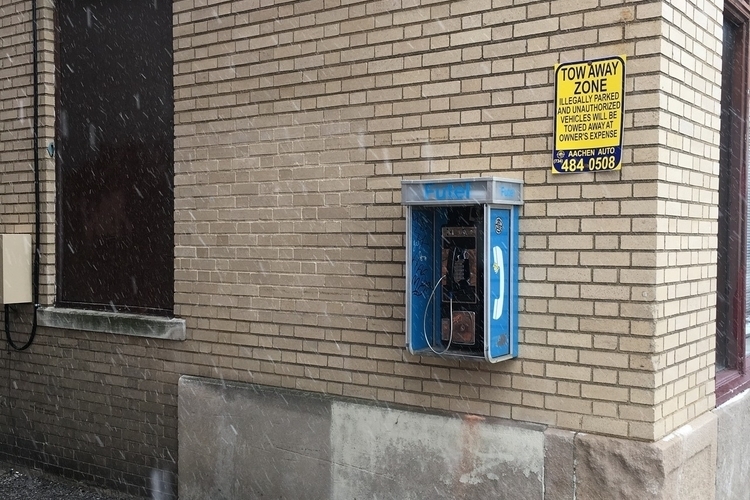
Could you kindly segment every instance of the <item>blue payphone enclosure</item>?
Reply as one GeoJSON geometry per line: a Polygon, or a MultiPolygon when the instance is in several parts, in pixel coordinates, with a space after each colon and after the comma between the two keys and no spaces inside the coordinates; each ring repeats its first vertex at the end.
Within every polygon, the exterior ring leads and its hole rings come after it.
{"type": "Polygon", "coordinates": [[[496,362],[517,357],[518,350],[518,211],[523,202],[522,181],[488,177],[478,178],[402,181],[402,203],[407,206],[406,251],[406,348],[413,354],[479,359],[496,362]],[[459,271],[460,277],[476,288],[477,303],[466,312],[454,311],[453,299],[446,313],[446,297],[452,296],[447,283],[455,273],[446,262],[446,226],[457,226],[450,230],[475,235],[476,249],[461,250],[464,256],[472,254],[470,271],[459,271]],[[456,320],[457,314],[469,318],[469,335],[462,344],[454,339],[454,328],[465,327],[466,321],[456,320]]]}

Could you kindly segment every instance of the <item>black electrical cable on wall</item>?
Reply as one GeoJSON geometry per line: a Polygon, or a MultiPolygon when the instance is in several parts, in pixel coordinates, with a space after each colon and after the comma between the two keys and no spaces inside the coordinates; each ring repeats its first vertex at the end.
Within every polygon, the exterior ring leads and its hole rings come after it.
{"type": "Polygon", "coordinates": [[[39,307],[40,258],[41,250],[40,242],[41,232],[40,181],[39,128],[39,78],[37,0],[31,0],[32,32],[33,107],[32,141],[33,153],[34,187],[35,225],[35,240],[32,275],[33,305],[33,314],[32,325],[27,342],[20,346],[13,341],[10,331],[9,318],[10,308],[8,304],[4,305],[5,323],[5,333],[8,344],[15,350],[22,351],[30,347],[34,340],[37,328],[37,314],[39,307]]]}

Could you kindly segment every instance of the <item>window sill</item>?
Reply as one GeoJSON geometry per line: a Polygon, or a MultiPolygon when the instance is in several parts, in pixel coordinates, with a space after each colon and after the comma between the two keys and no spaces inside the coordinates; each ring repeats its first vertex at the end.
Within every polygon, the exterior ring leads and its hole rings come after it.
{"type": "Polygon", "coordinates": [[[50,307],[43,307],[38,310],[37,315],[38,324],[45,327],[135,336],[140,337],[182,341],[186,339],[185,319],[156,317],[143,315],[50,307]]]}
{"type": "Polygon", "coordinates": [[[750,373],[742,374],[735,370],[729,369],[725,369],[716,373],[716,379],[715,394],[717,407],[724,403],[736,395],[742,392],[750,387],[750,373]]]}

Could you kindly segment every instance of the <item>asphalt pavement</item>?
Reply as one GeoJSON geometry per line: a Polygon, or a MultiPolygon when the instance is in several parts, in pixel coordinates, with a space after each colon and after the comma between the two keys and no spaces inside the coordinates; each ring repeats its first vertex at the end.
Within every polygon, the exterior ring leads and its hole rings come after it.
{"type": "Polygon", "coordinates": [[[4,465],[0,470],[0,499],[5,500],[135,500],[135,497],[112,491],[102,489],[50,475],[41,472],[4,465]]]}

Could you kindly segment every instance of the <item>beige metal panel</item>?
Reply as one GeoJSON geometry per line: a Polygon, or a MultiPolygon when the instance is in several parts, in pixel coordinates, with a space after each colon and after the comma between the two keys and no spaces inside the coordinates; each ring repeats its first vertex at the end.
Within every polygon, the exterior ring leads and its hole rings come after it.
{"type": "Polygon", "coordinates": [[[0,303],[5,304],[28,303],[32,302],[32,245],[31,234],[1,234],[0,239],[0,251],[2,255],[2,266],[0,270],[2,281],[2,296],[0,296],[0,303]]]}

